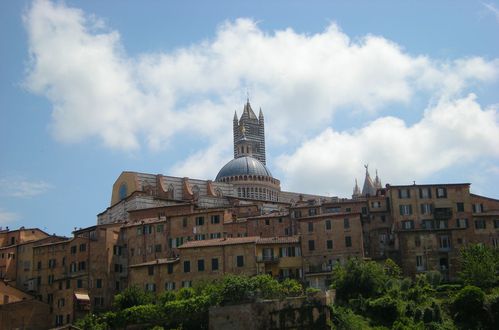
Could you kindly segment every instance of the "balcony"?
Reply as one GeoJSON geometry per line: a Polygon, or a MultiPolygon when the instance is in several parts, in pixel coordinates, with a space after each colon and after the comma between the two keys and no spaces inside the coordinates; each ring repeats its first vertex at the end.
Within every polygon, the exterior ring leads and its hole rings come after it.
{"type": "Polygon", "coordinates": [[[279,257],[271,255],[265,255],[261,256],[257,256],[257,262],[270,263],[275,263],[279,262],[279,257]]]}
{"type": "Polygon", "coordinates": [[[309,269],[307,273],[318,273],[331,272],[333,268],[333,266],[329,264],[323,264],[321,265],[309,265],[309,269]]]}
{"type": "Polygon", "coordinates": [[[452,216],[452,209],[450,208],[435,208],[434,211],[434,218],[437,220],[447,220],[451,218],[452,216]]]}

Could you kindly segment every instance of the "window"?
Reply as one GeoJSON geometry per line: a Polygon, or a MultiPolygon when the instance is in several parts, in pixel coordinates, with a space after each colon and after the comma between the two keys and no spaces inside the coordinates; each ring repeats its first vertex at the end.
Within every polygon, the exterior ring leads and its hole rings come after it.
{"type": "Polygon", "coordinates": [[[158,224],[156,227],[156,232],[163,232],[164,228],[164,225],[162,224],[158,224]]]}
{"type": "Polygon", "coordinates": [[[406,221],[402,221],[402,227],[405,231],[406,230],[414,229],[414,221],[412,220],[408,220],[406,221]]]}
{"type": "Polygon", "coordinates": [[[416,256],[416,268],[419,272],[420,271],[424,270],[423,260],[423,256],[416,256]]]}
{"type": "Polygon", "coordinates": [[[82,261],[78,263],[78,270],[81,271],[86,270],[86,262],[84,261],[82,261]]]}
{"type": "Polygon", "coordinates": [[[308,210],[309,216],[315,216],[316,214],[316,209],[314,208],[312,208],[308,210]]]}
{"type": "Polygon", "coordinates": [[[459,201],[456,205],[457,209],[457,212],[464,212],[464,203],[460,202],[459,201]]]}
{"type": "Polygon", "coordinates": [[[187,227],[188,220],[185,216],[182,220],[182,225],[184,228],[187,227]]]}
{"type": "Polygon", "coordinates": [[[104,304],[104,297],[94,297],[94,306],[102,307],[104,304]]]}
{"type": "Polygon", "coordinates": [[[422,228],[425,229],[433,229],[433,220],[423,220],[422,223],[422,228]]]}
{"type": "Polygon", "coordinates": [[[49,259],[48,266],[50,268],[55,268],[56,266],[56,259],[49,259]]]}
{"type": "Polygon", "coordinates": [[[96,288],[102,288],[102,279],[96,279],[96,288]]]}
{"type": "Polygon", "coordinates": [[[220,222],[220,215],[212,215],[211,218],[211,224],[219,224],[220,222]]]}
{"type": "Polygon", "coordinates": [[[137,235],[142,235],[142,227],[138,226],[140,227],[137,227],[137,235]]]}
{"type": "Polygon", "coordinates": [[[493,247],[497,249],[499,246],[499,239],[497,238],[492,238],[492,243],[493,247]]]}
{"type": "Polygon", "coordinates": [[[421,214],[426,215],[431,215],[433,211],[433,207],[432,204],[426,203],[420,205],[421,210],[421,214]]]}
{"type": "Polygon", "coordinates": [[[483,204],[477,203],[473,204],[472,205],[472,209],[473,213],[482,213],[484,211],[483,204]]]}
{"type": "Polygon", "coordinates": [[[349,218],[344,218],[344,229],[346,229],[350,228],[349,218]]]}
{"type": "Polygon", "coordinates": [[[499,219],[494,219],[494,228],[497,228],[495,229],[499,228],[499,219]]]}
{"type": "Polygon", "coordinates": [[[436,192],[437,198],[445,198],[447,197],[447,193],[446,188],[442,187],[440,187],[436,189],[436,192]]]}
{"type": "Polygon", "coordinates": [[[200,226],[204,225],[204,217],[200,216],[201,217],[196,217],[195,222],[196,226],[200,226]]]}
{"type": "Polygon", "coordinates": [[[450,241],[449,236],[445,235],[439,237],[439,245],[440,249],[445,250],[451,249],[450,248],[450,241]]]}
{"type": "Polygon", "coordinates": [[[475,219],[475,228],[478,229],[484,229],[486,228],[486,224],[484,219],[475,219]]]}
{"type": "Polygon", "coordinates": [[[58,307],[60,308],[65,306],[65,300],[64,298],[60,298],[58,301],[58,307]]]}
{"type": "Polygon", "coordinates": [[[80,252],[85,252],[86,250],[86,244],[80,244],[79,249],[80,252]]]}
{"type": "Polygon", "coordinates": [[[73,261],[70,265],[70,272],[76,272],[77,270],[77,264],[74,262],[73,261]]]}
{"type": "Polygon", "coordinates": [[[331,224],[331,220],[326,220],[325,223],[326,230],[331,230],[332,226],[331,224]]]}
{"type": "Polygon", "coordinates": [[[205,240],[206,236],[205,234],[197,234],[194,236],[195,240],[205,240]]]}
{"type": "Polygon", "coordinates": [[[76,254],[77,250],[77,246],[75,245],[76,246],[71,246],[70,250],[71,254],[76,254]]]}
{"type": "Polygon", "coordinates": [[[114,271],[117,273],[122,273],[123,271],[123,265],[121,264],[115,264],[114,267],[114,271]]]}
{"type": "Polygon", "coordinates": [[[212,271],[215,271],[219,269],[219,262],[218,258],[212,258],[211,261],[211,265],[212,271]]]}
{"type": "Polygon", "coordinates": [[[201,260],[198,260],[197,264],[198,268],[198,272],[203,272],[205,268],[204,259],[199,259],[201,260]]]}
{"type": "Polygon", "coordinates": [[[184,273],[189,273],[190,271],[190,261],[184,261],[183,267],[184,269],[184,273]]]}
{"type": "Polygon", "coordinates": [[[412,215],[412,205],[400,205],[399,207],[400,215],[404,216],[405,215],[412,215]]]}
{"type": "Polygon", "coordinates": [[[221,237],[221,233],[210,233],[210,239],[222,238],[221,237]]]}
{"type": "Polygon", "coordinates": [[[333,242],[332,240],[328,240],[327,239],[326,244],[328,250],[332,250],[333,248],[333,242]]]}
{"type": "Polygon", "coordinates": [[[77,282],[77,288],[83,288],[83,281],[82,279],[78,279],[77,282]]]}
{"type": "Polygon", "coordinates": [[[171,291],[175,290],[175,282],[166,282],[165,285],[165,290],[171,291]]]}
{"type": "Polygon", "coordinates": [[[148,275],[150,276],[154,275],[154,267],[155,266],[151,265],[149,266],[148,267],[148,275]]]}
{"type": "Polygon", "coordinates": [[[371,207],[374,208],[381,208],[381,202],[379,201],[374,201],[372,202],[371,203],[371,207]]]}
{"type": "Polygon", "coordinates": [[[351,247],[352,245],[352,241],[350,236],[345,236],[345,246],[347,247],[351,247]]]}
{"type": "Polygon", "coordinates": [[[401,199],[406,199],[410,198],[410,190],[407,188],[403,188],[398,190],[400,200],[401,199]]]}
{"type": "Polygon", "coordinates": [[[37,270],[41,270],[42,268],[42,263],[43,262],[39,261],[37,263],[37,270]]]}
{"type": "Polygon", "coordinates": [[[420,247],[421,245],[421,241],[420,237],[416,237],[415,240],[415,245],[416,247],[420,247]]]}
{"type": "Polygon", "coordinates": [[[364,213],[364,215],[367,214],[367,207],[362,207],[361,211],[363,215],[364,213]]]}
{"type": "Polygon", "coordinates": [[[168,264],[167,265],[167,270],[168,274],[172,274],[173,273],[174,265],[170,263],[168,264]]]}
{"type": "Polygon", "coordinates": [[[160,244],[156,244],[155,247],[155,251],[156,253],[161,252],[162,248],[162,245],[160,244]]]}
{"type": "Polygon", "coordinates": [[[419,194],[420,198],[424,199],[428,199],[431,198],[431,189],[429,187],[419,188],[419,194]]]}
{"type": "Polygon", "coordinates": [[[456,220],[456,226],[459,228],[467,228],[468,226],[468,219],[464,218],[460,218],[456,220]]]}
{"type": "Polygon", "coordinates": [[[66,280],[66,289],[70,289],[71,287],[71,280],[66,280]]]}
{"type": "Polygon", "coordinates": [[[237,256],[236,259],[236,263],[237,267],[243,267],[244,265],[244,256],[240,255],[241,256],[237,256]]]}
{"type": "Polygon", "coordinates": [[[122,247],[117,245],[114,245],[113,248],[113,254],[119,256],[121,256],[122,252],[122,247]]]}
{"type": "Polygon", "coordinates": [[[48,294],[47,297],[47,302],[48,304],[52,304],[53,302],[53,294],[48,294]]]}
{"type": "Polygon", "coordinates": [[[309,251],[314,251],[315,249],[315,241],[313,240],[309,240],[308,243],[308,247],[309,251]]]}
{"type": "Polygon", "coordinates": [[[156,285],[153,283],[146,283],[145,286],[145,290],[151,292],[155,292],[156,290],[156,285]]]}
{"type": "Polygon", "coordinates": [[[313,222],[308,222],[308,231],[309,233],[313,232],[313,222]]]}
{"type": "Polygon", "coordinates": [[[192,287],[192,281],[188,280],[184,281],[182,281],[182,286],[183,288],[187,288],[192,287]]]}
{"type": "Polygon", "coordinates": [[[49,285],[53,283],[54,281],[54,275],[49,275],[48,278],[48,283],[49,285]]]}
{"type": "Polygon", "coordinates": [[[436,224],[438,230],[439,229],[444,229],[448,228],[448,221],[446,220],[438,220],[436,224]]]}

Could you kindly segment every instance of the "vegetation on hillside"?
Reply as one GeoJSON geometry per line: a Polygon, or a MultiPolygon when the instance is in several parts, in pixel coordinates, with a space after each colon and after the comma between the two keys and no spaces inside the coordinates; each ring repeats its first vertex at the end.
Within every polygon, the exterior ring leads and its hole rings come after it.
{"type": "MultiPolygon", "coordinates": [[[[442,283],[440,272],[432,271],[417,275],[415,279],[403,278],[399,267],[390,258],[382,264],[350,258],[344,265],[337,265],[333,270],[333,281],[332,288],[336,290],[336,303],[331,307],[331,329],[443,329],[499,329],[499,288],[498,284],[499,254],[496,250],[474,244],[461,250],[461,262],[460,283],[442,283]]],[[[299,296],[305,293],[303,285],[293,279],[279,282],[268,275],[262,275],[251,277],[228,275],[221,280],[199,283],[193,288],[183,288],[176,292],[168,291],[155,296],[136,287],[130,287],[114,297],[114,310],[97,315],[89,315],[75,324],[83,329],[108,329],[125,328],[130,325],[139,325],[152,329],[208,329],[208,311],[211,306],[220,306],[262,299],[281,299],[286,297],[299,296]]]]}

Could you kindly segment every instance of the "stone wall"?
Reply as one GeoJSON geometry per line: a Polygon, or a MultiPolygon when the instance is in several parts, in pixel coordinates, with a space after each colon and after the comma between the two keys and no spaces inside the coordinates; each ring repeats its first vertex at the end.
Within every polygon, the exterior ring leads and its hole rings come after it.
{"type": "Polygon", "coordinates": [[[233,329],[246,330],[269,329],[325,329],[330,318],[330,314],[328,305],[332,303],[333,292],[329,292],[317,294],[312,297],[303,297],[289,298],[282,300],[266,300],[243,304],[214,307],[210,308],[209,313],[209,330],[222,329],[233,329]]]}

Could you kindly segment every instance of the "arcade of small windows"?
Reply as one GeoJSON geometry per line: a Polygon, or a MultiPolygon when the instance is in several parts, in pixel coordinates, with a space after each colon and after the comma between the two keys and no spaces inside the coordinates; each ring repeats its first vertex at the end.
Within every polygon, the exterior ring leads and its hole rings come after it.
{"type": "Polygon", "coordinates": [[[258,187],[239,187],[238,190],[238,197],[265,200],[273,200],[273,201],[277,200],[277,192],[270,189],[258,187]]]}

